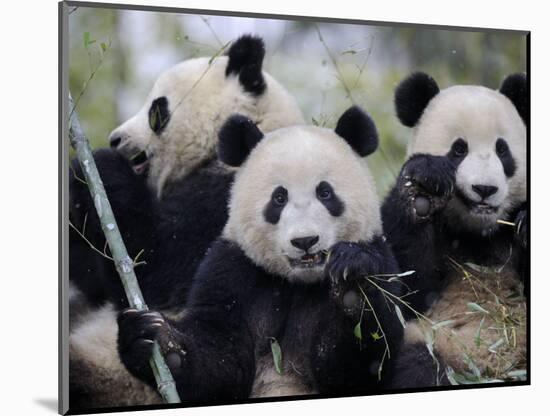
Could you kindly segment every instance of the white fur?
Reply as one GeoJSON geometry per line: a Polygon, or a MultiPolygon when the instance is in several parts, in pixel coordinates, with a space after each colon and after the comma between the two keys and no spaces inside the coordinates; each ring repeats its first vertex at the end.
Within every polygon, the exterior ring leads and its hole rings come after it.
{"type": "Polygon", "coordinates": [[[312,126],[294,126],[268,133],[252,151],[249,157],[238,172],[232,190],[229,206],[229,219],[224,230],[225,237],[238,243],[248,256],[258,265],[273,273],[283,276],[291,280],[317,280],[323,277],[322,265],[312,269],[292,268],[287,257],[298,258],[305,253],[291,245],[291,239],[307,236],[318,235],[319,241],[310,252],[326,250],[339,241],[368,241],[374,236],[382,233],[379,205],[375,184],[365,161],[356,154],[346,142],[331,130],[312,126]],[[322,181],[328,181],[344,204],[345,210],[340,217],[332,216],[316,197],[316,187],[322,181]],[[288,190],[288,201],[277,224],[268,223],[264,217],[263,212],[271,197],[273,190],[281,185],[288,190]]]}
{"type": "Polygon", "coordinates": [[[222,56],[210,62],[210,58],[198,58],[185,61],[164,72],[157,80],[140,111],[133,117],[114,130],[111,136],[120,136],[122,140],[119,150],[129,158],[145,149],[150,157],[149,183],[160,197],[165,185],[184,176],[202,162],[215,154],[218,130],[226,119],[232,114],[239,113],[247,116],[257,123],[262,131],[268,132],[281,127],[298,124],[303,124],[304,120],[295,100],[280,84],[267,73],[263,73],[267,87],[266,91],[260,96],[256,97],[244,91],[236,75],[225,76],[228,57],[222,56]],[[148,122],[148,112],[153,100],[162,96],[166,96],[171,117],[159,137],[150,128],[148,122]]]}
{"type": "Polygon", "coordinates": [[[492,185],[498,187],[498,192],[490,197],[485,202],[499,209],[494,214],[472,215],[466,207],[455,197],[450,203],[446,212],[450,218],[449,223],[465,228],[478,229],[495,227],[497,218],[503,218],[510,208],[526,199],[526,128],[516,109],[509,99],[499,92],[480,86],[454,86],[443,90],[430,102],[416,127],[408,149],[408,154],[425,153],[436,155],[444,155],[448,153],[453,142],[458,138],[463,138],[468,144],[468,154],[459,166],[456,173],[456,184],[465,196],[475,202],[480,202],[482,198],[472,190],[471,185],[492,185]],[[510,178],[506,177],[501,163],[496,153],[495,146],[498,138],[505,139],[516,162],[516,173],[510,178]]]}
{"type": "Polygon", "coordinates": [[[130,374],[120,360],[117,350],[117,341],[118,327],[116,319],[116,313],[112,305],[108,304],[88,316],[84,322],[71,332],[69,339],[70,381],[73,387],[85,392],[87,396],[93,397],[94,402],[87,404],[91,407],[144,405],[163,403],[155,390],[130,374]]]}

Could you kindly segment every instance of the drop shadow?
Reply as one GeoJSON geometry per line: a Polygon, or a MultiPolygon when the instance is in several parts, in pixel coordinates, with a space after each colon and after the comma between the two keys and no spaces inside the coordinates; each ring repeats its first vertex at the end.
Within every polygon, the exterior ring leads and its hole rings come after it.
{"type": "Polygon", "coordinates": [[[34,402],[38,404],[44,408],[53,412],[57,414],[58,410],[58,402],[57,398],[36,398],[35,397],[34,402]]]}

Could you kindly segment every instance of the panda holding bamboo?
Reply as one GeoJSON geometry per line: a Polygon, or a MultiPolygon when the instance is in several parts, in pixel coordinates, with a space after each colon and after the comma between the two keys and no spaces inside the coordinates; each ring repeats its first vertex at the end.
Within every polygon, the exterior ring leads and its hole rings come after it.
{"type": "Polygon", "coordinates": [[[441,90],[433,78],[423,73],[414,73],[401,83],[394,94],[397,114],[403,125],[414,128],[408,150],[409,158],[402,168],[395,186],[383,204],[382,213],[385,233],[402,270],[415,270],[417,275],[407,281],[411,293],[407,298],[410,321],[407,325],[404,344],[398,356],[393,388],[414,388],[464,382],[482,382],[513,379],[517,369],[525,368],[526,342],[526,310],[523,286],[528,287],[526,125],[528,113],[526,74],[509,75],[497,91],[481,86],[454,86],[441,90]]]}
{"type": "MultiPolygon", "coordinates": [[[[244,114],[266,132],[279,128],[303,123],[303,118],[294,98],[272,77],[262,69],[265,48],[261,38],[245,34],[233,42],[226,55],[210,58],[196,58],[185,61],[168,70],[158,78],[142,108],[136,115],[113,131],[110,137],[111,149],[96,150],[94,156],[129,254],[139,265],[136,270],[142,292],[148,305],[171,316],[181,313],[192,277],[206,251],[221,232],[227,220],[227,203],[235,169],[221,162],[216,156],[217,134],[224,121],[235,111],[244,114]]],[[[74,227],[70,231],[70,258],[69,262],[71,291],[70,372],[69,376],[71,409],[160,403],[157,392],[130,375],[119,360],[116,347],[117,327],[116,312],[128,306],[121,282],[112,261],[89,247],[88,241],[101,251],[106,243],[80,165],[74,160],[70,174],[70,219],[74,227]]]]}
{"type": "Polygon", "coordinates": [[[389,277],[398,272],[397,264],[382,235],[382,226],[374,181],[363,158],[375,150],[378,142],[376,128],[369,116],[356,106],[341,115],[335,130],[310,126],[287,127],[265,134],[247,117],[234,115],[225,123],[220,133],[219,158],[228,165],[239,166],[231,192],[228,223],[203,260],[194,279],[184,316],[174,320],[157,311],[141,312],[134,309],[124,310],[119,317],[118,349],[122,360],[131,373],[153,386],[155,382],[149,364],[153,341],[158,341],[177,384],[183,403],[230,402],[251,397],[290,396],[320,393],[328,395],[355,394],[376,391],[383,386],[402,336],[403,328],[395,309],[389,308],[385,296],[401,296],[403,286],[389,277]],[[366,280],[366,276],[379,276],[373,285],[366,280]]]}

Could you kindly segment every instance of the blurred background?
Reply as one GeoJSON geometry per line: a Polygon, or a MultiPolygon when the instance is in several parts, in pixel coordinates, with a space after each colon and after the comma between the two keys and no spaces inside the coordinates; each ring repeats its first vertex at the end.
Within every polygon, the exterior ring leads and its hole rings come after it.
{"type": "Polygon", "coordinates": [[[381,138],[381,148],[368,160],[382,197],[389,189],[404,159],[407,139],[411,132],[400,124],[395,115],[393,105],[393,92],[398,83],[411,72],[419,70],[427,72],[435,78],[441,88],[456,84],[479,84],[496,89],[508,73],[526,71],[526,36],[507,32],[464,32],[416,27],[397,27],[212,16],[139,11],[123,11],[76,6],[69,11],[69,63],[70,87],[84,129],[94,148],[107,146],[107,137],[112,130],[139,110],[157,77],[165,70],[183,60],[195,57],[215,55],[228,42],[245,33],[259,34],[266,43],[265,70],[282,83],[296,98],[309,123],[333,128],[341,113],[352,104],[360,105],[369,112],[376,122],[381,138]]]}

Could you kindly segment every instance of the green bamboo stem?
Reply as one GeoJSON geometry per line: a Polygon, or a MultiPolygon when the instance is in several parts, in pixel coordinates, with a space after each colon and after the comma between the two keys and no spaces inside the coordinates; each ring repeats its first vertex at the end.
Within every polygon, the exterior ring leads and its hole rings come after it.
{"type": "MultiPolygon", "coordinates": [[[[69,137],[72,146],[75,150],[80,163],[104,233],[128,300],[130,306],[139,310],[147,310],[134,270],[134,263],[128,254],[121,235],[93,157],[89,142],[82,129],[75,110],[73,99],[69,93],[69,137]]],[[[175,382],[160,350],[159,345],[155,342],[150,363],[157,383],[158,390],[166,403],[181,403],[177,391],[175,382]]]]}

